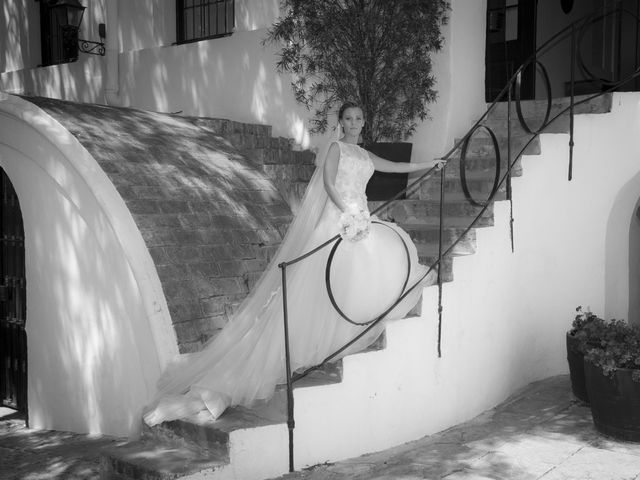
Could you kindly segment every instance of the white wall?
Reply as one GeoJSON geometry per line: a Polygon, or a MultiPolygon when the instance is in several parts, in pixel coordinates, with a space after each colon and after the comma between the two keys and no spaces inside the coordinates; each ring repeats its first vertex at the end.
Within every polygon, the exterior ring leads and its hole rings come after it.
{"type": "Polygon", "coordinates": [[[433,56],[433,70],[436,80],[435,88],[438,92],[437,103],[429,105],[431,118],[420,124],[410,140],[413,144],[412,161],[420,161],[440,157],[453,147],[455,139],[465,134],[486,109],[484,98],[485,46],[485,30],[486,0],[454,0],[448,24],[442,28],[445,39],[443,51],[433,56]]]}
{"type": "Polygon", "coordinates": [[[125,435],[139,423],[139,411],[155,389],[155,380],[172,355],[177,354],[175,337],[157,273],[139,232],[119,195],[88,152],[64,128],[35,106],[15,97],[5,96],[0,101],[0,166],[6,171],[16,190],[24,219],[27,295],[28,404],[31,427],[118,435],[125,435]]]}
{"type": "Polygon", "coordinates": [[[230,37],[169,47],[164,47],[126,52],[121,55],[121,93],[125,104],[155,111],[180,112],[184,115],[213,116],[248,122],[269,124],[274,126],[274,135],[280,135],[294,138],[297,142],[307,145],[309,140],[306,126],[307,110],[295,103],[287,77],[278,75],[275,71],[275,51],[269,46],[262,46],[261,41],[266,35],[265,29],[248,32],[238,32],[230,37]]]}
{"type": "MultiPolygon", "coordinates": [[[[629,250],[629,307],[628,318],[631,323],[640,324],[640,218],[638,215],[638,210],[640,207],[640,194],[637,194],[639,199],[634,207],[635,215],[630,219],[629,250]]],[[[640,186],[635,185],[636,192],[640,191],[640,186]]]]}
{"type": "MultiPolygon", "coordinates": [[[[119,2],[120,20],[118,27],[118,35],[122,45],[122,51],[130,51],[171,45],[176,42],[176,11],[175,0],[138,0],[134,1],[110,0],[119,2]]],[[[268,28],[275,22],[280,13],[279,0],[235,0],[235,32],[245,32],[268,28]]]]}
{"type": "MultiPolygon", "coordinates": [[[[98,56],[82,54],[77,62],[43,67],[39,66],[42,61],[40,41],[40,22],[39,3],[32,0],[3,0],[0,9],[0,91],[19,94],[27,94],[85,102],[103,103],[104,58],[98,56]]],[[[92,0],[84,15],[79,36],[89,40],[99,40],[98,31],[98,23],[105,23],[104,0],[92,0]]]]}
{"type": "MultiPolygon", "coordinates": [[[[326,137],[310,138],[308,131],[309,112],[295,101],[290,86],[291,76],[276,74],[277,49],[270,45],[262,45],[268,29],[280,15],[279,0],[236,0],[236,29],[232,36],[175,46],[175,0],[142,0],[134,2],[118,1],[118,25],[107,25],[107,35],[115,35],[119,43],[119,91],[121,105],[165,112],[181,112],[185,115],[213,116],[273,125],[274,135],[290,137],[305,147],[323,144],[326,137]]],[[[451,147],[455,136],[461,135],[482,112],[484,89],[484,21],[486,0],[456,0],[450,15],[449,25],[442,27],[446,38],[444,51],[434,56],[434,73],[437,79],[438,103],[430,106],[432,119],[421,124],[411,140],[414,144],[413,160],[438,157],[451,147]]],[[[106,67],[105,58],[82,54],[77,63],[35,68],[39,61],[39,32],[38,13],[30,2],[29,15],[16,23],[17,34],[8,37],[12,45],[37,45],[37,51],[26,61],[11,60],[11,68],[0,69],[0,90],[94,103],[105,103],[106,67]]],[[[97,39],[97,23],[106,22],[106,4],[102,1],[90,4],[85,13],[82,35],[90,39],[97,39]]],[[[9,7],[29,0],[6,0],[9,7]]],[[[0,39],[5,39],[0,28],[0,39]]]]}
{"type": "Polygon", "coordinates": [[[4,0],[0,6],[0,72],[12,71],[35,66],[41,61],[40,54],[40,31],[39,26],[29,20],[33,18],[39,18],[39,3],[29,0],[4,0]]]}
{"type": "MultiPolygon", "coordinates": [[[[103,57],[81,53],[77,62],[42,67],[40,28],[40,3],[32,0],[4,0],[0,6],[0,91],[11,93],[43,96],[82,102],[104,103],[103,82],[105,65],[103,57]]],[[[80,38],[99,42],[98,23],[106,23],[105,0],[90,0],[85,11],[79,34],[80,38]]]]}
{"type": "MultiPolygon", "coordinates": [[[[523,157],[523,177],[513,179],[515,231],[515,252],[510,254],[506,201],[496,204],[497,229],[478,229],[478,254],[454,259],[454,282],[445,289],[445,334],[444,350],[456,355],[466,348],[476,348],[473,337],[486,346],[490,344],[499,353],[487,353],[493,360],[486,367],[510,370],[511,381],[518,385],[566,371],[564,334],[573,319],[576,305],[590,306],[594,313],[605,317],[628,318],[629,298],[629,247],[631,226],[640,194],[640,94],[615,94],[612,114],[576,115],[573,181],[567,182],[568,150],[568,135],[541,135],[541,155],[523,157]],[[452,332],[447,327],[448,322],[456,326],[452,332]]],[[[485,354],[474,354],[481,364],[485,354]]]]}
{"type": "MultiPolygon", "coordinates": [[[[478,229],[479,255],[454,259],[455,282],[447,288],[467,294],[460,297],[447,295],[448,301],[466,297],[464,304],[444,307],[459,312],[461,323],[459,333],[446,335],[454,348],[463,341],[458,336],[468,336],[463,330],[478,328],[472,318],[486,319],[493,328],[480,327],[487,339],[498,348],[512,350],[515,379],[522,379],[522,383],[565,371],[564,333],[571,323],[576,305],[590,306],[594,313],[609,318],[628,318],[629,301],[629,248],[631,228],[640,194],[640,94],[614,94],[612,114],[576,115],[573,181],[567,182],[568,152],[568,135],[541,135],[541,155],[523,158],[523,177],[513,179],[515,231],[515,254],[509,254],[507,221],[503,219],[501,237],[495,237],[495,229],[478,229]],[[493,237],[491,242],[484,241],[482,237],[493,237]]],[[[506,216],[507,202],[500,202],[496,210],[506,216]]]]}
{"type": "Polygon", "coordinates": [[[495,226],[476,230],[477,249],[475,254],[454,259],[453,269],[454,281],[443,286],[442,357],[437,356],[438,308],[438,287],[425,288],[421,318],[408,318],[387,325],[386,349],[346,357],[343,362],[343,379],[340,384],[295,390],[296,426],[296,460],[298,468],[351,457],[401,444],[451,427],[490,409],[530,382],[567,372],[565,335],[575,315],[575,306],[588,306],[600,316],[623,318],[628,307],[629,228],[640,193],[640,94],[615,94],[612,114],[576,116],[574,181],[567,182],[568,135],[541,135],[541,155],[523,157],[523,176],[512,180],[515,224],[515,253],[511,253],[508,201],[495,203],[495,226]]]}

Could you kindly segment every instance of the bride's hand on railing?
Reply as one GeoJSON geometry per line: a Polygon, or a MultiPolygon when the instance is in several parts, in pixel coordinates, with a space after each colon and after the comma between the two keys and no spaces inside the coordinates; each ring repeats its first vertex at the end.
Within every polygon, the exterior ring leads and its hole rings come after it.
{"type": "Polygon", "coordinates": [[[438,171],[440,170],[446,165],[447,161],[443,159],[436,159],[432,161],[434,163],[432,167],[436,167],[434,168],[438,171]]]}
{"type": "Polygon", "coordinates": [[[423,162],[417,162],[410,164],[414,167],[414,171],[423,171],[433,169],[437,171],[441,170],[447,161],[441,158],[437,158],[439,159],[435,159],[423,162]]]}

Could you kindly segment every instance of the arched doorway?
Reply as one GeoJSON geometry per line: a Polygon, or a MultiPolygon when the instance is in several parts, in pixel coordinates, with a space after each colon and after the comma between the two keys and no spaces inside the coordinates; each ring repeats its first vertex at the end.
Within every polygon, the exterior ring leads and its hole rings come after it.
{"type": "Polygon", "coordinates": [[[634,210],[635,215],[631,218],[631,222],[629,232],[629,313],[628,319],[630,323],[640,325],[640,233],[640,198],[636,203],[634,210]]]}
{"type": "Polygon", "coordinates": [[[27,341],[25,328],[26,320],[26,293],[24,231],[22,215],[17,195],[5,171],[0,168],[0,332],[0,398],[3,406],[11,407],[25,414],[27,413],[27,341]]]}

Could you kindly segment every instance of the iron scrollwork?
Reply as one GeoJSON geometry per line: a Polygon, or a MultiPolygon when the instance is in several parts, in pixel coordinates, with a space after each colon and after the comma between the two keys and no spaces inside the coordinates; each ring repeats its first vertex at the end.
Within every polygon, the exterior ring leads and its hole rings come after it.
{"type": "Polygon", "coordinates": [[[81,39],[78,40],[79,51],[84,53],[105,56],[105,44],[102,42],[98,42],[81,39]]]}

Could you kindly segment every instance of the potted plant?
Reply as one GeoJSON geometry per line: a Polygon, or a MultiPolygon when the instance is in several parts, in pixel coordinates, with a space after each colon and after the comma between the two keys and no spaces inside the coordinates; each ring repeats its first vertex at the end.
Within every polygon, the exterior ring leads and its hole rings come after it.
{"type": "MultiPolygon", "coordinates": [[[[377,146],[382,141],[396,143],[406,139],[415,131],[417,119],[424,120],[428,117],[428,104],[436,99],[435,80],[432,73],[431,54],[440,50],[443,42],[440,27],[445,23],[449,5],[448,0],[360,0],[316,1],[300,0],[281,0],[281,6],[285,14],[269,31],[266,41],[281,45],[280,57],[277,63],[277,70],[294,74],[292,85],[296,99],[314,112],[311,122],[311,133],[324,133],[329,125],[328,117],[343,101],[354,101],[361,105],[366,119],[361,139],[364,147],[390,160],[410,161],[411,150],[410,144],[398,147],[405,152],[396,154],[389,145],[377,146]]],[[[391,196],[406,186],[407,174],[390,174],[402,177],[377,177],[371,180],[367,192],[371,200],[381,199],[378,182],[382,181],[385,196],[391,196]]]]}
{"type": "Polygon", "coordinates": [[[586,388],[584,372],[584,356],[590,346],[598,346],[600,338],[602,338],[606,322],[588,310],[584,311],[580,305],[576,309],[577,312],[572,324],[572,328],[567,332],[566,337],[567,359],[569,366],[571,384],[573,395],[583,402],[588,404],[589,400],[586,388]]]}
{"type": "Polygon", "coordinates": [[[587,391],[595,426],[601,432],[626,441],[640,441],[640,326],[631,326],[621,320],[612,320],[604,323],[597,345],[588,345],[584,360],[584,369],[587,391]]]}

